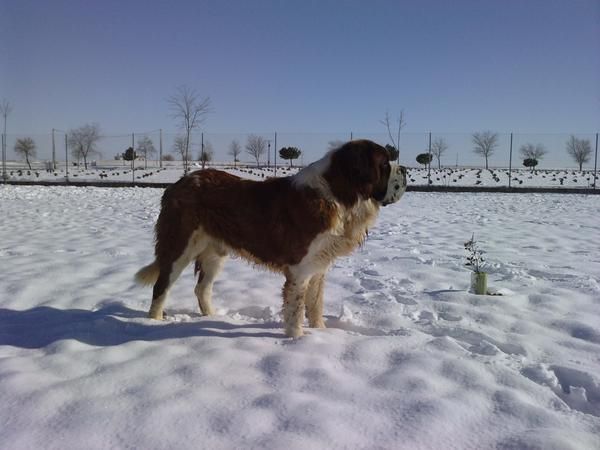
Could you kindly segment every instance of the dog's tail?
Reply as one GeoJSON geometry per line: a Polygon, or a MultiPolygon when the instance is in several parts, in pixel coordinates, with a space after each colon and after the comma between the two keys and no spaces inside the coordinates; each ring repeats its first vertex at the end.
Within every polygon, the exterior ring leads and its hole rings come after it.
{"type": "Polygon", "coordinates": [[[159,267],[157,261],[155,261],[150,264],[140,269],[135,275],[135,280],[138,284],[143,285],[153,285],[157,281],[159,274],[159,267]]]}

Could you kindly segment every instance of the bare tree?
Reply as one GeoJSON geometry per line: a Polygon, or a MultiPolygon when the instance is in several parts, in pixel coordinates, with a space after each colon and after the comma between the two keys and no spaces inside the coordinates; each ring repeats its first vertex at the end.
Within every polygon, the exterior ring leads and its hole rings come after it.
{"type": "Polygon", "coordinates": [[[148,158],[153,156],[157,154],[157,150],[154,146],[152,139],[151,140],[148,136],[144,136],[138,140],[137,145],[137,153],[144,156],[144,168],[147,168],[147,162],[148,158]]]}
{"type": "Polygon", "coordinates": [[[97,147],[97,142],[101,139],[99,124],[87,124],[75,129],[68,131],[68,145],[70,146],[72,154],[78,161],[83,158],[86,171],[87,169],[87,162],[88,158],[95,154],[99,154],[97,147]]]}
{"type": "Polygon", "coordinates": [[[265,153],[267,142],[263,137],[254,135],[250,135],[247,140],[246,147],[246,152],[254,158],[258,167],[260,164],[260,157],[265,153]]]}
{"type": "Polygon", "coordinates": [[[591,144],[589,140],[585,139],[579,139],[572,135],[571,135],[566,145],[567,147],[567,153],[578,163],[580,172],[582,169],[582,164],[589,162],[592,151],[591,144]]]}
{"type": "Polygon", "coordinates": [[[440,137],[434,140],[431,145],[431,151],[432,155],[436,157],[438,164],[438,169],[441,169],[441,157],[444,152],[448,149],[448,145],[445,140],[445,139],[440,137]]]}
{"type": "Polygon", "coordinates": [[[7,119],[8,115],[12,112],[12,106],[8,100],[3,99],[0,105],[0,113],[2,114],[4,121],[3,135],[2,146],[2,162],[3,178],[5,181],[7,177],[6,172],[6,139],[7,119]]]}
{"type": "Polygon", "coordinates": [[[187,153],[186,140],[186,136],[176,136],[174,140],[173,147],[172,151],[180,157],[183,162],[184,170],[187,171],[187,167],[189,163],[189,153],[187,153]]]}
{"type": "Polygon", "coordinates": [[[184,155],[182,159],[184,162],[184,172],[187,173],[189,169],[188,166],[191,135],[192,131],[200,126],[204,121],[206,115],[212,111],[210,98],[208,96],[201,100],[197,91],[184,85],[176,88],[176,93],[168,99],[173,118],[179,121],[179,126],[184,132],[184,155]]]}
{"type": "Polygon", "coordinates": [[[534,159],[538,162],[547,152],[543,144],[539,143],[538,144],[526,143],[520,147],[520,152],[524,159],[534,159]]]}
{"type": "Polygon", "coordinates": [[[33,139],[29,137],[17,139],[14,149],[15,153],[16,153],[25,159],[28,166],[31,171],[31,163],[30,159],[36,157],[36,145],[33,139]]]}
{"type": "Polygon", "coordinates": [[[387,129],[388,135],[391,141],[393,146],[398,152],[398,161],[400,154],[400,136],[402,128],[404,128],[405,124],[404,115],[404,110],[401,109],[399,119],[398,117],[397,122],[396,139],[392,134],[392,126],[396,127],[395,126],[390,118],[389,112],[386,112],[384,119],[380,121],[387,129]]]}
{"type": "Polygon", "coordinates": [[[485,159],[485,168],[488,169],[488,160],[494,152],[497,145],[498,138],[498,134],[490,131],[485,131],[478,133],[474,133],[472,137],[472,141],[474,145],[474,152],[479,155],[483,156],[485,159]]]}
{"type": "Polygon", "coordinates": [[[240,141],[234,140],[230,143],[228,154],[233,157],[234,161],[234,167],[236,167],[238,160],[238,158],[241,153],[241,146],[239,142],[240,141]]]}
{"type": "Polygon", "coordinates": [[[211,142],[208,141],[204,143],[204,147],[200,152],[198,160],[200,161],[202,165],[202,169],[204,169],[206,164],[207,163],[213,160],[214,154],[214,152],[213,147],[211,142]]]}

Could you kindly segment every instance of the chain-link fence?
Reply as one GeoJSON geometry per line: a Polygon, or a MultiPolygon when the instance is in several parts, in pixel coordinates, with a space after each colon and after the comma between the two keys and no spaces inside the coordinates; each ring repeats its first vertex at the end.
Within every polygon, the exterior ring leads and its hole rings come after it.
{"type": "MultiPolygon", "coordinates": [[[[475,141],[475,133],[407,133],[400,134],[399,151],[399,162],[414,169],[414,183],[433,184],[446,174],[445,183],[451,183],[450,173],[487,168],[498,186],[510,186],[521,181],[527,171],[544,172],[560,186],[569,178],[577,180],[579,187],[596,187],[598,134],[558,134],[490,133],[491,141],[485,152],[475,141]],[[419,154],[430,154],[431,163],[423,165],[416,160],[419,154]],[[524,161],[531,158],[532,149],[536,150],[534,165],[524,165],[524,161]],[[572,155],[574,142],[583,153],[578,158],[572,155]]],[[[158,130],[115,135],[105,134],[99,136],[90,152],[84,155],[77,151],[67,132],[57,129],[45,134],[3,134],[3,148],[2,175],[5,180],[17,171],[34,170],[54,171],[56,178],[71,178],[84,171],[120,171],[120,177],[129,174],[132,182],[137,179],[136,171],[180,168],[184,170],[186,135],[158,130]],[[27,155],[20,146],[25,138],[33,140],[34,148],[27,155]]],[[[367,133],[349,131],[336,133],[291,133],[287,132],[229,133],[194,132],[189,137],[187,159],[191,168],[210,166],[258,166],[265,167],[304,166],[320,158],[331,148],[342,142],[354,139],[370,139],[383,145],[393,144],[387,132],[367,133]],[[280,150],[285,147],[296,147],[302,152],[295,160],[282,160],[280,150]]]]}

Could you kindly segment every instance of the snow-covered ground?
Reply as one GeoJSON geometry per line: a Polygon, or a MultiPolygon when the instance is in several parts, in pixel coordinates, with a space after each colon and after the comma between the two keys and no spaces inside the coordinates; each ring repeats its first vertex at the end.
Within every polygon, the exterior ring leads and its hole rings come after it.
{"type": "Polygon", "coordinates": [[[599,449],[600,441],[600,196],[519,194],[451,194],[407,193],[399,203],[384,208],[365,245],[351,256],[338,260],[327,277],[325,309],[328,330],[314,330],[298,341],[283,337],[279,312],[282,277],[230,259],[215,286],[216,317],[201,317],[197,310],[191,267],[173,288],[167,307],[168,320],[162,323],[145,319],[152,290],[133,285],[133,273],[152,259],[153,229],[162,189],[0,186],[0,449],[164,449],[295,448],[492,449],[599,449]],[[501,295],[477,296],[470,293],[463,244],[473,233],[486,253],[491,290],[501,295]]]}
{"type": "MultiPolygon", "coordinates": [[[[446,168],[438,169],[409,168],[409,184],[413,185],[505,187],[509,185],[509,178],[512,187],[562,187],[585,188],[594,187],[594,170],[556,169],[548,169],[532,171],[528,169],[512,169],[509,176],[509,169],[446,168]]],[[[180,163],[171,163],[163,168],[155,167],[143,168],[143,163],[139,162],[133,175],[129,165],[114,165],[114,161],[85,169],[69,168],[69,181],[95,181],[162,183],[173,183],[184,174],[180,163]]],[[[35,170],[18,169],[14,165],[8,169],[9,180],[18,181],[64,181],[66,175],[65,168],[50,172],[41,169],[35,170]]],[[[246,178],[257,179],[274,176],[286,176],[297,172],[297,168],[279,167],[275,173],[274,168],[257,168],[251,167],[237,168],[223,163],[215,167],[246,178]]],[[[192,163],[191,168],[195,170],[200,168],[199,163],[192,163]]]]}
{"type": "MultiPolygon", "coordinates": [[[[183,174],[183,168],[180,162],[165,162],[163,167],[158,167],[154,161],[146,169],[143,162],[137,162],[132,174],[131,162],[125,162],[115,165],[114,161],[109,162],[101,162],[95,166],[89,165],[87,171],[82,167],[70,167],[68,173],[63,166],[51,172],[40,168],[31,170],[25,168],[21,165],[11,164],[7,171],[8,181],[27,181],[64,182],[66,178],[73,182],[97,182],[101,181],[134,183],[175,183],[183,174]]],[[[235,167],[227,164],[216,164],[208,166],[231,173],[244,178],[260,180],[268,177],[293,175],[299,170],[295,167],[259,168],[249,166],[235,167]]],[[[190,170],[201,170],[201,163],[193,162],[189,166],[190,170]]]]}
{"type": "Polygon", "coordinates": [[[429,170],[412,168],[409,172],[409,184],[418,185],[451,186],[470,186],[505,187],[509,185],[509,179],[511,187],[560,187],[589,188],[594,186],[595,179],[593,171],[582,171],[570,169],[539,170],[533,171],[526,169],[490,169],[460,168],[456,169],[446,168],[429,170]]]}

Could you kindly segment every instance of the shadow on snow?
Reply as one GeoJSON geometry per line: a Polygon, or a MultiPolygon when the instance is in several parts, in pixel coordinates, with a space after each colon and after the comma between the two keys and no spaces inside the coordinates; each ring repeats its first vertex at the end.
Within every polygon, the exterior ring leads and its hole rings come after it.
{"type": "Polygon", "coordinates": [[[145,313],[130,309],[119,303],[112,303],[93,311],[80,309],[60,309],[49,307],[38,307],[22,311],[18,311],[0,308],[0,344],[30,349],[41,348],[61,340],[74,340],[94,346],[114,346],[133,341],[153,341],[191,337],[212,337],[233,338],[240,337],[285,338],[283,333],[264,331],[277,327],[277,324],[246,324],[238,325],[216,320],[201,319],[190,322],[159,322],[146,319],[145,313]]]}

